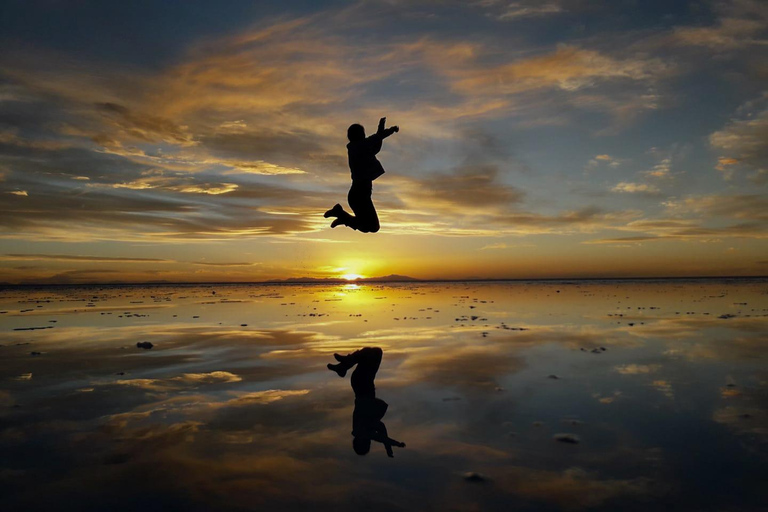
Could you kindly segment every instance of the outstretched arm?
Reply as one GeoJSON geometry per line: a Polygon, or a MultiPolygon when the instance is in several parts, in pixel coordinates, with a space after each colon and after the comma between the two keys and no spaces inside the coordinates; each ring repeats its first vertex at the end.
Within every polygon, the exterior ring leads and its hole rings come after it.
{"type": "Polygon", "coordinates": [[[377,131],[377,135],[378,135],[383,139],[399,131],[399,126],[393,126],[389,128],[385,128],[386,117],[382,117],[379,122],[377,131]]]}
{"type": "Polygon", "coordinates": [[[389,438],[386,428],[382,421],[377,426],[377,431],[370,437],[374,440],[382,443],[385,447],[388,457],[394,457],[392,446],[402,447],[406,447],[405,443],[399,442],[393,439],[389,438]]]}
{"type": "Polygon", "coordinates": [[[399,131],[399,127],[398,126],[394,126],[384,130],[382,133],[382,139],[388,137],[394,133],[398,132],[399,131]]]}

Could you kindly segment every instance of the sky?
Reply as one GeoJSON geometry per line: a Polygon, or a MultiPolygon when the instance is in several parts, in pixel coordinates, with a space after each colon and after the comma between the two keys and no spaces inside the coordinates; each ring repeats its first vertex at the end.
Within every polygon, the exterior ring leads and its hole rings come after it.
{"type": "Polygon", "coordinates": [[[768,263],[768,4],[757,1],[428,1],[149,2],[5,0],[0,11],[0,283],[184,282],[251,281],[305,277],[406,275],[423,279],[627,277],[767,275],[768,263]],[[375,234],[330,227],[322,213],[337,202],[345,204],[350,178],[346,155],[346,127],[361,122],[371,134],[382,115],[402,130],[386,140],[379,157],[387,172],[375,182],[373,196],[383,227],[375,234]]]}

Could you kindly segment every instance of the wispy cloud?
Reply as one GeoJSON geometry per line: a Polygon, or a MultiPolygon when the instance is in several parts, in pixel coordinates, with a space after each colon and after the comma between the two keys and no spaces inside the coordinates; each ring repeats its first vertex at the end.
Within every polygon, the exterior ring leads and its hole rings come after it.
{"type": "Polygon", "coordinates": [[[653,185],[642,183],[624,182],[620,182],[611,189],[613,192],[626,193],[634,193],[654,195],[658,194],[660,192],[659,188],[653,185]]]}
{"type": "Polygon", "coordinates": [[[0,259],[6,260],[17,261],[44,260],[67,261],[107,262],[134,262],[138,263],[151,262],[157,263],[160,262],[167,263],[171,263],[175,260],[152,258],[116,257],[96,256],[66,255],[56,254],[31,254],[11,253],[0,256],[0,259]]]}
{"type": "Polygon", "coordinates": [[[746,119],[737,119],[730,122],[722,129],[710,134],[709,141],[711,146],[725,155],[718,158],[716,169],[722,172],[725,179],[732,179],[735,171],[739,165],[755,171],[751,178],[756,182],[763,183],[768,172],[768,109],[754,113],[750,112],[746,119]]]}
{"type": "Polygon", "coordinates": [[[513,2],[508,5],[503,12],[497,15],[497,19],[504,21],[525,18],[546,16],[563,12],[563,8],[559,5],[555,3],[550,3],[531,5],[524,5],[517,2],[513,2]]]}
{"type": "Polygon", "coordinates": [[[765,26],[768,21],[768,9],[763,2],[755,0],[737,0],[728,2],[719,2],[714,4],[715,9],[720,13],[714,25],[694,27],[690,26],[676,28],[673,33],[678,42],[685,45],[705,47],[715,52],[725,52],[752,46],[763,46],[768,44],[768,39],[763,38],[765,26]]]}

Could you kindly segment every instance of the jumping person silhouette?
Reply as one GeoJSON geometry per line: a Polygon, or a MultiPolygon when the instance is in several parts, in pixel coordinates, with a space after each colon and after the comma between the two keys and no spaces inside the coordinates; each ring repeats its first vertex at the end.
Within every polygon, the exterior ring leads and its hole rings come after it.
{"type": "Polygon", "coordinates": [[[392,446],[405,448],[406,444],[388,437],[387,429],[382,421],[389,405],[381,399],[376,398],[374,380],[382,359],[383,351],[377,347],[365,347],[345,356],[334,354],[338,364],[327,364],[328,369],[336,372],[340,377],[344,377],[349,369],[357,365],[351,376],[351,385],[355,394],[355,406],[353,414],[353,450],[360,455],[365,455],[370,451],[371,439],[384,444],[388,457],[394,457],[392,446]]]}
{"type": "Polygon", "coordinates": [[[379,231],[380,227],[379,220],[372,199],[372,182],[385,172],[375,155],[381,150],[383,139],[399,131],[399,126],[393,126],[385,129],[386,117],[380,119],[377,132],[366,138],[364,127],[359,124],[352,124],[348,129],[347,134],[349,141],[347,145],[349,164],[351,172],[352,184],[348,194],[348,203],[355,215],[354,216],[345,211],[341,205],[337,203],[333,208],[325,212],[324,217],[337,217],[330,225],[334,228],[339,225],[345,225],[353,229],[366,233],[374,233],[379,231]]]}

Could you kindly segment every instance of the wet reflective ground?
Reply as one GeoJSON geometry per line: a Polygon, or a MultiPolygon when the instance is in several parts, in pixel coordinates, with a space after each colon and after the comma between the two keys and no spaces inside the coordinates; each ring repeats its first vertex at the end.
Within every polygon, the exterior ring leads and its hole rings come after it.
{"type": "Polygon", "coordinates": [[[467,510],[765,510],[768,446],[768,280],[636,282],[452,283],[381,285],[71,287],[0,290],[0,493],[3,510],[467,510]],[[351,449],[354,397],[349,381],[326,369],[335,352],[346,353],[364,346],[381,346],[385,355],[376,380],[377,396],[390,404],[384,420],[390,436],[407,444],[390,458],[378,442],[362,458],[351,449]],[[152,342],[152,349],[137,348],[139,342],[152,342]]]}

